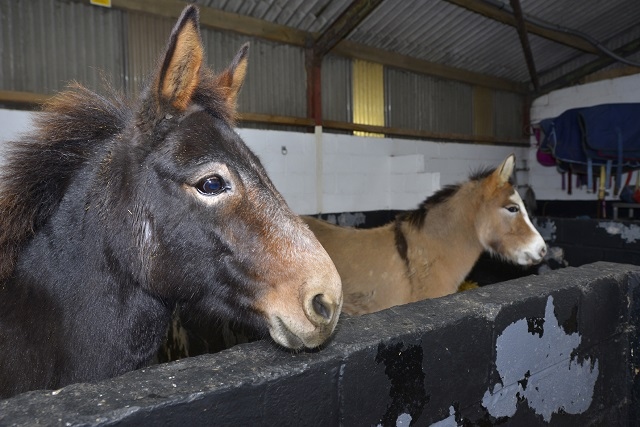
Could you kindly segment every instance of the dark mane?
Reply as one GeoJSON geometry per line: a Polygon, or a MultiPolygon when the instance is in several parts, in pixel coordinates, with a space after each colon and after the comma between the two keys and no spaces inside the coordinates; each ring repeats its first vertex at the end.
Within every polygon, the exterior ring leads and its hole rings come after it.
{"type": "MultiPolygon", "coordinates": [[[[445,202],[455,194],[463,184],[456,184],[454,185],[447,185],[426,199],[419,205],[417,209],[400,213],[397,217],[397,221],[406,221],[412,226],[418,228],[422,228],[427,214],[430,209],[437,205],[445,202]]],[[[472,172],[469,176],[469,181],[479,181],[488,177],[495,171],[495,168],[482,168],[472,172]]]]}
{"type": "Polygon", "coordinates": [[[397,221],[403,222],[407,222],[412,226],[418,228],[422,228],[424,221],[429,210],[435,206],[444,202],[450,198],[459,190],[460,186],[459,184],[455,185],[449,185],[444,187],[426,199],[419,205],[417,209],[400,213],[397,217],[397,221]]]}
{"type": "Polygon", "coordinates": [[[8,157],[0,175],[0,281],[4,281],[12,272],[15,260],[22,246],[50,216],[59,203],[72,176],[92,153],[95,145],[121,131],[130,117],[130,111],[122,97],[109,88],[110,97],[101,96],[73,82],[67,90],[55,96],[43,106],[43,111],[34,118],[34,131],[9,144],[8,157]]]}
{"type": "Polygon", "coordinates": [[[478,181],[488,177],[490,175],[495,171],[495,167],[482,167],[472,172],[469,176],[469,180],[472,181],[478,181]]]}

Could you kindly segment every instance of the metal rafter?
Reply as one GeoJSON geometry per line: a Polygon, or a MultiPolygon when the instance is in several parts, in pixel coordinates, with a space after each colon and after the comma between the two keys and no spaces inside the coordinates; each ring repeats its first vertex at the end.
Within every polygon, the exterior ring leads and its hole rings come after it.
{"type": "Polygon", "coordinates": [[[313,48],[315,56],[321,58],[331,51],[336,45],[348,35],[372,12],[381,4],[383,0],[354,0],[340,16],[315,40],[313,48]]]}
{"type": "MultiPolygon", "coordinates": [[[[617,62],[615,59],[608,57],[601,57],[546,84],[541,87],[541,92],[545,93],[575,84],[579,83],[580,79],[587,76],[617,62]]],[[[626,57],[640,51],[640,39],[636,39],[613,51],[619,56],[626,57]]]]}
{"type": "Polygon", "coordinates": [[[518,33],[528,69],[535,92],[538,92],[540,87],[538,75],[536,71],[534,59],[530,46],[525,22],[523,17],[522,10],[519,0],[510,0],[510,3],[513,10],[515,21],[515,25],[518,33]]]}
{"type": "MultiPolygon", "coordinates": [[[[601,53],[597,48],[583,39],[574,35],[564,33],[541,27],[526,21],[525,26],[527,32],[543,37],[554,42],[562,44],[581,51],[600,55],[601,53]]],[[[487,18],[512,26],[516,26],[515,18],[512,14],[502,9],[500,9],[488,3],[476,0],[444,0],[450,3],[486,17],[487,18]]]]}

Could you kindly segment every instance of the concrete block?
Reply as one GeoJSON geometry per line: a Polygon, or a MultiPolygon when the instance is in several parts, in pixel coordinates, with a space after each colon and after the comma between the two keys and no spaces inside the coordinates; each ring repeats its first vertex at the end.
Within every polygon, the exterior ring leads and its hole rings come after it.
{"type": "Polygon", "coordinates": [[[399,139],[395,138],[391,140],[393,144],[391,154],[399,156],[405,155],[418,154],[418,145],[426,143],[424,141],[420,141],[404,139],[399,139]]]}
{"type": "Polygon", "coordinates": [[[425,162],[424,155],[418,154],[412,154],[414,155],[391,156],[389,158],[389,169],[391,174],[411,174],[425,172],[425,162]]]}
{"type": "Polygon", "coordinates": [[[308,194],[300,195],[292,194],[294,195],[287,195],[285,199],[288,205],[293,212],[299,215],[315,215],[318,211],[317,203],[315,199],[315,195],[308,194]]]}
{"type": "Polygon", "coordinates": [[[349,195],[330,193],[323,193],[323,212],[353,212],[359,209],[352,199],[349,195]]]}
{"type": "Polygon", "coordinates": [[[408,176],[406,182],[405,186],[404,191],[414,197],[418,197],[417,195],[431,194],[440,187],[433,187],[434,181],[434,175],[439,175],[439,173],[422,173],[408,176]]]}
{"type": "Polygon", "coordinates": [[[287,173],[298,174],[302,174],[315,175],[316,167],[316,162],[315,153],[309,155],[290,153],[283,157],[285,158],[285,170],[287,173]]]}
{"type": "Polygon", "coordinates": [[[423,199],[418,198],[415,194],[405,193],[394,193],[392,192],[389,197],[389,204],[391,209],[398,210],[409,210],[416,209],[419,204],[423,199]]]}
{"type": "Polygon", "coordinates": [[[380,138],[366,137],[363,138],[362,151],[359,153],[365,153],[366,155],[381,156],[388,156],[392,153],[394,148],[394,144],[392,140],[385,138],[380,138]]]}

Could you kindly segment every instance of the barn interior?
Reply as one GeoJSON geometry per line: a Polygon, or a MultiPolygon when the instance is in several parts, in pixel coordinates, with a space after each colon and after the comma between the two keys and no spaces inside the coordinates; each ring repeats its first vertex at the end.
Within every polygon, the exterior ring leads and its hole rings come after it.
{"type": "MultiPolygon", "coordinates": [[[[250,42],[247,76],[238,99],[237,133],[259,157],[274,184],[295,214],[312,216],[343,226],[367,229],[385,225],[444,188],[458,184],[483,167],[496,167],[512,153],[516,160],[512,179],[534,225],[549,248],[542,263],[525,268],[484,253],[466,279],[475,289],[355,318],[345,316],[333,342],[321,351],[291,355],[263,341],[249,343],[252,333],[215,326],[220,343],[193,345],[188,358],[93,385],[73,385],[59,393],[33,392],[0,402],[0,424],[30,425],[35,421],[89,425],[137,425],[186,421],[204,426],[215,413],[224,424],[306,425],[603,425],[640,425],[640,362],[640,225],[640,120],[633,115],[640,104],[640,4],[634,0],[536,0],[196,0],[207,65],[220,72],[244,43],[250,42]],[[552,339],[534,328],[537,320],[564,332],[551,346],[578,340],[558,361],[583,374],[574,377],[559,374],[546,392],[574,399],[554,407],[527,393],[526,380],[552,371],[535,361],[508,385],[498,343],[517,342],[520,320],[527,336],[552,339]],[[580,153],[576,159],[562,152],[561,121],[569,111],[581,115],[574,125],[580,153]],[[291,395],[306,395],[306,382],[316,381],[318,408],[309,409],[291,395]],[[597,149],[583,151],[594,138],[587,130],[591,125],[606,128],[597,149]],[[594,108],[612,108],[606,118],[583,119],[594,108]],[[462,340],[485,350],[480,357],[460,344],[462,340]],[[562,384],[574,384],[581,394],[571,397],[562,384]],[[451,366],[467,370],[448,385],[446,375],[459,375],[451,366]],[[520,383],[518,396],[503,391],[520,383]],[[254,358],[264,364],[264,370],[250,367],[254,358]],[[370,406],[361,405],[356,396],[371,400],[370,406]],[[504,409],[508,399],[514,400],[513,409],[504,409]],[[199,384],[202,371],[208,380],[199,384]]],[[[133,99],[141,93],[186,2],[175,0],[13,0],[0,2],[0,169],[6,144],[29,129],[42,104],[74,80],[99,93],[106,82],[133,99]]]]}

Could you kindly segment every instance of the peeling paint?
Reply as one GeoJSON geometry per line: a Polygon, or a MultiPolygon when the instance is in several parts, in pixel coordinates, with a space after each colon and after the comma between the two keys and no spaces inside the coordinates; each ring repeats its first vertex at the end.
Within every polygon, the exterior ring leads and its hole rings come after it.
{"type": "Polygon", "coordinates": [[[409,421],[419,418],[430,398],[426,393],[424,385],[425,374],[422,367],[423,355],[423,349],[421,345],[409,345],[405,347],[403,343],[389,344],[379,344],[376,362],[385,364],[385,372],[391,383],[389,394],[391,400],[380,420],[382,425],[391,425],[395,422],[396,426],[409,426],[405,422],[408,416],[409,421]]]}
{"type": "Polygon", "coordinates": [[[450,414],[449,417],[443,419],[437,422],[431,424],[430,427],[459,427],[458,423],[456,422],[455,415],[455,408],[452,406],[450,406],[449,411],[450,414]]]}
{"type": "Polygon", "coordinates": [[[608,233],[612,235],[620,235],[622,239],[626,241],[626,243],[633,243],[640,240],[640,227],[634,224],[626,225],[622,223],[610,221],[611,222],[602,222],[598,223],[597,227],[604,229],[608,233]]]}
{"type": "Polygon", "coordinates": [[[592,401],[595,383],[598,377],[598,362],[586,358],[581,362],[571,355],[581,342],[581,337],[577,332],[569,334],[559,325],[553,310],[553,297],[549,296],[547,301],[544,318],[532,323],[535,329],[531,329],[532,319],[521,319],[508,326],[496,340],[496,365],[501,381],[485,392],[482,403],[493,417],[513,416],[516,412],[518,403],[526,400],[531,408],[547,422],[551,420],[552,414],[561,411],[571,414],[580,414],[588,409],[592,401]]]}
{"type": "Polygon", "coordinates": [[[556,239],[556,225],[553,220],[547,219],[533,218],[532,222],[534,226],[540,234],[545,241],[546,242],[554,242],[556,239]]]}

